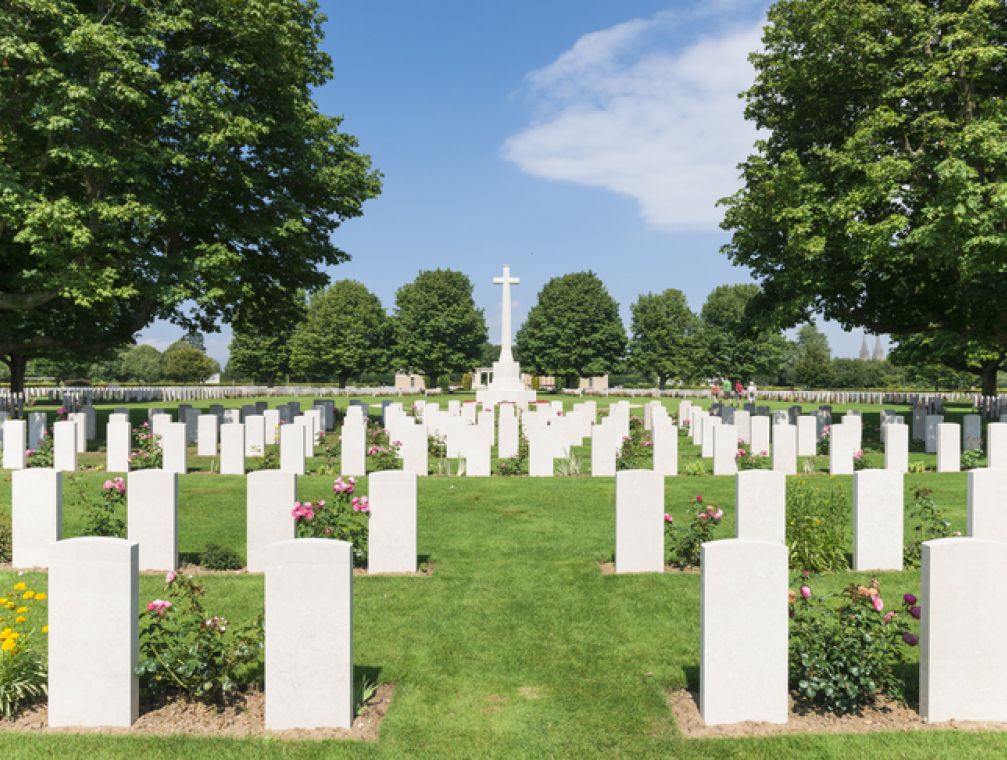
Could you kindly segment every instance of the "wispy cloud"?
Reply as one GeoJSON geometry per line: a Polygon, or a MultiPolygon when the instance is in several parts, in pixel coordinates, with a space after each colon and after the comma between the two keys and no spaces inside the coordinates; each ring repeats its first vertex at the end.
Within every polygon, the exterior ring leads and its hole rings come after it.
{"type": "Polygon", "coordinates": [[[749,11],[760,6],[744,0],[723,0],[683,13],[664,12],[645,19],[634,19],[583,36],[550,65],[527,74],[526,91],[538,113],[535,122],[505,142],[502,155],[528,173],[545,178],[604,188],[635,199],[647,224],[666,230],[715,228],[723,215],[714,203],[739,188],[737,164],[747,156],[757,133],[745,119],[739,93],[750,85],[754,75],[746,56],[759,46],[762,21],[736,24],[739,8],[749,11]]]}

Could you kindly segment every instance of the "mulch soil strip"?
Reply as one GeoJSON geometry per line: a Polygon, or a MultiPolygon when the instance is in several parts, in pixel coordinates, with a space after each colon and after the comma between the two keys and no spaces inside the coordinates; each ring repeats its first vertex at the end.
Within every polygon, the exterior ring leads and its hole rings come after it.
{"type": "Polygon", "coordinates": [[[796,704],[791,696],[788,724],[776,724],[757,722],[747,722],[725,725],[706,725],[700,715],[698,690],[668,690],[666,697],[680,731],[685,738],[756,737],[789,734],[833,734],[848,733],[852,734],[887,731],[949,730],[997,731],[1007,730],[1007,723],[968,721],[952,721],[937,723],[926,723],[914,709],[893,701],[881,701],[877,706],[866,708],[859,714],[837,715],[796,704]]]}

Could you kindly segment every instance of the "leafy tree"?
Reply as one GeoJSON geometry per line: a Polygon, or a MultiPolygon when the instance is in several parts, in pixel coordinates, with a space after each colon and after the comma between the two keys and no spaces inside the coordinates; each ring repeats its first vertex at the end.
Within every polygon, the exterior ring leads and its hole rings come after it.
{"type": "Polygon", "coordinates": [[[179,382],[202,382],[219,371],[219,364],[207,355],[184,340],[180,340],[168,347],[164,353],[164,374],[167,379],[179,382]]]}
{"type": "Polygon", "coordinates": [[[146,384],[156,383],[164,378],[164,357],[155,347],[148,344],[139,344],[129,348],[124,352],[120,364],[120,372],[123,379],[146,384]]]}
{"type": "Polygon", "coordinates": [[[85,3],[8,0],[0,5],[3,51],[0,61],[0,278],[0,359],[11,368],[13,390],[21,389],[27,360],[68,350],[83,359],[126,343],[155,317],[170,319],[187,328],[213,330],[218,319],[242,326],[271,319],[277,296],[301,287],[318,287],[328,281],[322,268],[347,258],[331,241],[331,233],[380,190],[380,180],[353,137],[340,131],[340,119],[319,114],[311,93],[331,78],[331,60],[321,49],[323,19],[314,0],[165,0],[161,2],[85,3]]]}
{"type": "Polygon", "coordinates": [[[275,330],[269,324],[267,333],[258,328],[248,326],[234,328],[229,346],[229,357],[225,373],[232,378],[273,385],[279,380],[290,374],[290,340],[293,328],[282,328],[275,330]]]}
{"type": "Polygon", "coordinates": [[[941,365],[953,371],[949,374],[935,373],[931,370],[928,374],[935,380],[956,387],[963,381],[955,374],[962,373],[978,375],[983,392],[987,395],[994,395],[998,386],[998,372],[1007,367],[1007,345],[969,340],[962,340],[956,335],[936,331],[927,333],[919,333],[898,338],[897,344],[889,356],[891,363],[904,366],[928,366],[941,365]]]}
{"type": "MultiPolygon", "coordinates": [[[[831,0],[779,0],[770,9],[761,52],[751,56],[758,76],[747,93],[747,117],[767,132],[742,167],[744,188],[728,200],[723,226],[734,234],[725,250],[735,263],[749,266],[762,285],[761,309],[768,319],[783,325],[797,324],[815,311],[850,328],[860,326],[875,334],[909,335],[937,331],[968,345],[1007,346],[1007,299],[1003,298],[1007,256],[1007,195],[1002,191],[1007,171],[1004,50],[1007,45],[1007,9],[1002,2],[831,0]]],[[[984,393],[996,391],[992,373],[983,377],[984,393]]]]}
{"type": "Polygon", "coordinates": [[[575,387],[577,379],[609,373],[616,369],[625,352],[627,340],[618,305],[595,273],[588,271],[569,274],[551,279],[538,294],[538,299],[516,336],[517,355],[526,368],[538,374],[552,375],[563,380],[566,387],[575,387]]]}
{"type": "Polygon", "coordinates": [[[341,280],[312,296],[305,317],[295,329],[290,342],[290,368],[296,375],[312,380],[326,380],[335,377],[344,388],[349,379],[370,372],[379,372],[387,367],[391,332],[390,322],[379,299],[361,283],[353,280],[341,280]]]}
{"type": "Polygon", "coordinates": [[[197,330],[190,330],[183,336],[182,340],[197,349],[204,352],[206,351],[205,339],[203,334],[197,330]]]}
{"type": "Polygon", "coordinates": [[[701,341],[703,348],[703,365],[707,376],[746,383],[752,380],[763,383],[777,383],[789,353],[789,342],[777,331],[763,327],[750,316],[751,305],[759,294],[759,286],[751,284],[720,285],[711,292],[701,311],[701,341]]]}
{"type": "Polygon", "coordinates": [[[818,330],[814,323],[809,322],[799,327],[789,373],[793,383],[807,387],[829,387],[831,380],[831,350],[826,336],[818,330]]]}
{"type": "Polygon", "coordinates": [[[472,295],[473,286],[468,277],[458,271],[438,269],[420,272],[414,281],[403,286],[397,291],[394,321],[394,357],[404,370],[421,372],[426,378],[427,387],[434,387],[440,375],[472,370],[482,353],[483,344],[487,341],[487,330],[483,311],[476,308],[472,295]]]}
{"type": "Polygon", "coordinates": [[[688,380],[697,376],[695,360],[698,341],[699,320],[690,309],[683,293],[675,289],[668,289],[659,294],[648,293],[640,296],[632,306],[631,338],[629,348],[631,366],[648,378],[657,375],[659,388],[663,389],[668,378],[688,380]]]}

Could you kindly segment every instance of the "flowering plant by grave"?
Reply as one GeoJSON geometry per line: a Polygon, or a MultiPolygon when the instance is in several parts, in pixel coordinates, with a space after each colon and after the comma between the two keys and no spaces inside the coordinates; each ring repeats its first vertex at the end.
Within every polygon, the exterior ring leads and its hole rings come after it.
{"type": "Polygon", "coordinates": [[[739,442],[739,446],[736,455],[736,465],[739,470],[762,469],[771,469],[771,459],[766,451],[762,451],[757,453],[753,453],[750,446],[739,442]]]}
{"type": "Polygon", "coordinates": [[[831,426],[827,425],[824,426],[820,435],[817,440],[816,449],[818,455],[827,455],[830,451],[830,440],[831,426]]]}
{"type": "Polygon", "coordinates": [[[85,535],[125,538],[127,534],[126,517],[126,482],[122,477],[104,480],[99,497],[94,497],[84,492],[82,481],[72,477],[71,481],[78,493],[78,498],[85,506],[86,512],[85,535]]]}
{"type": "Polygon", "coordinates": [[[705,504],[703,495],[698,495],[687,505],[690,510],[696,510],[688,526],[676,530],[673,526],[673,520],[669,520],[670,515],[665,514],[666,548],[669,561],[683,567],[700,565],[701,544],[713,539],[715,530],[720,524],[725,513],[716,504],[705,504]]]}
{"type": "Polygon", "coordinates": [[[861,449],[857,449],[853,454],[853,464],[854,470],[862,470],[867,468],[867,461],[865,456],[865,452],[861,449]]]}
{"type": "Polygon", "coordinates": [[[497,473],[502,476],[516,476],[527,475],[529,470],[529,444],[527,438],[523,435],[518,435],[518,448],[517,455],[512,458],[502,458],[498,460],[496,467],[497,473]]]}
{"type": "Polygon", "coordinates": [[[327,500],[305,501],[296,501],[291,513],[295,520],[296,533],[298,537],[313,538],[329,538],[350,542],[353,546],[353,560],[355,566],[364,566],[367,560],[368,550],[368,520],[370,509],[368,497],[357,493],[357,478],[339,476],[332,485],[333,497],[327,500]]]}
{"type": "Polygon", "coordinates": [[[29,468],[41,467],[42,468],[51,468],[54,464],[54,442],[52,437],[47,432],[43,430],[41,435],[38,449],[26,448],[26,466],[29,468]]]}
{"type": "Polygon", "coordinates": [[[129,458],[129,465],[131,470],[140,469],[161,469],[163,461],[163,456],[160,435],[154,435],[151,431],[149,422],[145,422],[138,428],[133,428],[133,443],[134,449],[129,458]]]}
{"type": "Polygon", "coordinates": [[[787,487],[786,538],[790,554],[790,565],[815,572],[838,571],[848,569],[846,550],[848,540],[851,510],[850,496],[847,489],[834,487],[830,484],[816,485],[801,477],[787,487]]]}
{"type": "Polygon", "coordinates": [[[4,592],[0,592],[0,715],[8,719],[25,707],[43,698],[47,692],[47,650],[45,636],[48,632],[48,627],[45,623],[47,594],[30,589],[25,582],[18,582],[4,592]]]}
{"type": "Polygon", "coordinates": [[[368,472],[402,469],[403,463],[398,454],[401,445],[401,441],[391,441],[387,431],[382,428],[370,428],[366,465],[368,472]]]}
{"type": "Polygon", "coordinates": [[[904,548],[904,563],[907,568],[919,567],[921,560],[921,547],[924,542],[937,539],[961,535],[959,531],[952,531],[951,522],[947,518],[944,510],[937,506],[932,489],[916,485],[913,491],[913,500],[906,511],[909,524],[913,526],[908,540],[904,548]]]}
{"type": "Polygon", "coordinates": [[[856,712],[873,703],[882,695],[900,701],[905,699],[905,685],[899,672],[906,661],[906,645],[914,645],[918,639],[911,629],[910,619],[918,617],[919,611],[911,612],[917,599],[909,593],[903,597],[907,615],[887,610],[878,579],[873,579],[868,585],[850,584],[839,596],[839,605],[834,597],[823,598],[813,593],[805,573],[804,582],[797,593],[789,592],[790,631],[789,648],[789,675],[791,688],[798,697],[828,711],[842,714],[856,712]]]}
{"type": "Polygon", "coordinates": [[[155,699],[175,695],[222,704],[253,686],[261,686],[263,682],[263,615],[239,626],[233,626],[225,617],[209,614],[202,605],[203,587],[190,576],[169,572],[165,577],[164,598],[153,599],[145,605],[140,618],[139,653],[137,673],[144,698],[155,699]]]}
{"type": "Polygon", "coordinates": [[[616,470],[639,469],[649,469],[653,464],[652,441],[650,434],[645,430],[643,421],[638,417],[631,417],[629,421],[629,435],[623,438],[622,445],[617,455],[616,464],[616,470]]]}
{"type": "Polygon", "coordinates": [[[62,406],[57,409],[56,414],[56,421],[63,421],[67,419],[69,412],[65,407],[62,406]]]}

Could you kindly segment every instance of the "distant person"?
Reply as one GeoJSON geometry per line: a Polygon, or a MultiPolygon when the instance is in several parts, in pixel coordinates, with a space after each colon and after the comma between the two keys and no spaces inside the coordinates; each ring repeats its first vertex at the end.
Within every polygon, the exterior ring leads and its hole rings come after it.
{"type": "Polygon", "coordinates": [[[756,398],[757,392],[757,387],[754,382],[750,382],[748,389],[748,399],[750,403],[754,403],[756,398]]]}
{"type": "Polygon", "coordinates": [[[720,392],[720,387],[715,381],[711,386],[711,394],[715,402],[718,400],[720,392]]]}
{"type": "Polygon", "coordinates": [[[739,402],[742,398],[743,390],[744,390],[743,386],[739,380],[735,384],[734,388],[735,392],[735,397],[739,402]]]}

